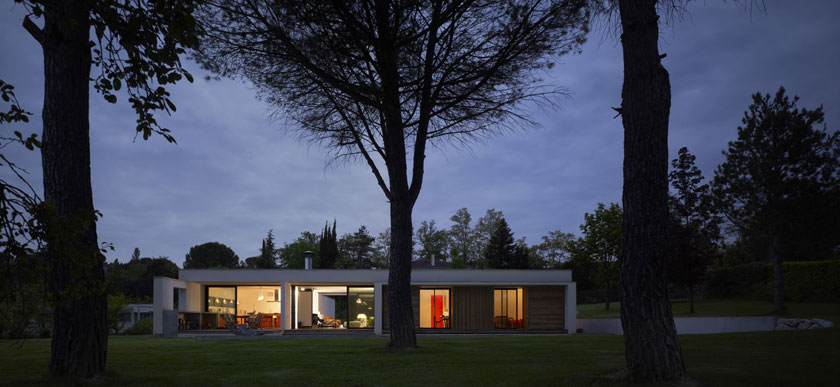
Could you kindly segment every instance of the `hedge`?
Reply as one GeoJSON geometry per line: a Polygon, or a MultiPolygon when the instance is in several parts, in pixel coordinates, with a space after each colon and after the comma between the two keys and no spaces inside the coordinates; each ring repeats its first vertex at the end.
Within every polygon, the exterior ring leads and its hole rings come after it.
{"type": "MultiPolygon", "coordinates": [[[[814,302],[840,302],[840,260],[816,261],[783,262],[785,300],[799,302],[807,301],[814,302]]],[[[756,262],[728,268],[714,268],[707,271],[704,281],[704,296],[708,298],[745,298],[766,300],[772,299],[773,285],[773,264],[756,262]]]]}

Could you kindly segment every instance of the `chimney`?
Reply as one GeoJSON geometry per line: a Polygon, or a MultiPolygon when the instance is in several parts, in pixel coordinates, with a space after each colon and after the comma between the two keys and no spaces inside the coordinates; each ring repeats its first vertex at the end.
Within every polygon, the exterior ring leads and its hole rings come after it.
{"type": "Polygon", "coordinates": [[[312,264],[313,260],[312,256],[313,252],[311,251],[306,251],[304,252],[305,258],[305,270],[312,270],[312,264]]]}

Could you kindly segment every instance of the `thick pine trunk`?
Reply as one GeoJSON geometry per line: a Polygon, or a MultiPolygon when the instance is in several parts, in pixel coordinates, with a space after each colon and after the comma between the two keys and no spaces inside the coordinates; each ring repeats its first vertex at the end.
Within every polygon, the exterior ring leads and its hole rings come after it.
{"type": "Polygon", "coordinates": [[[410,291],[411,275],[412,237],[413,232],[411,216],[412,208],[410,202],[392,200],[390,205],[391,227],[391,241],[389,275],[389,287],[388,302],[389,310],[390,346],[397,348],[416,348],[415,325],[410,291]]]}
{"type": "Polygon", "coordinates": [[[43,115],[42,157],[45,201],[55,207],[47,213],[53,217],[47,223],[47,256],[49,264],[49,286],[55,301],[50,366],[51,375],[88,378],[105,373],[107,340],[106,321],[106,299],[104,293],[104,257],[99,253],[92,196],[90,169],[89,112],[89,81],[91,65],[88,15],[82,3],[63,1],[47,6],[42,41],[44,60],[45,90],[43,115]],[[72,30],[65,32],[71,20],[76,23],[72,30]]]}
{"type": "Polygon", "coordinates": [[[782,256],[778,253],[777,244],[777,238],[772,234],[768,239],[768,255],[773,265],[774,275],[773,295],[774,307],[773,312],[776,314],[780,314],[784,312],[784,282],[782,256]]]}
{"type": "Polygon", "coordinates": [[[624,207],[623,238],[620,279],[621,315],[629,378],[641,382],[680,379],[686,372],[667,294],[666,267],[668,221],[668,184],[667,179],[668,159],[667,140],[670,103],[670,85],[667,71],[661,66],[658,49],[658,19],[654,1],[619,0],[622,28],[622,42],[624,66],[624,80],[622,94],[622,120],[625,131],[623,203],[624,207]]]}
{"type": "Polygon", "coordinates": [[[690,309],[690,313],[695,313],[694,300],[694,286],[689,286],[689,293],[690,309]]]}

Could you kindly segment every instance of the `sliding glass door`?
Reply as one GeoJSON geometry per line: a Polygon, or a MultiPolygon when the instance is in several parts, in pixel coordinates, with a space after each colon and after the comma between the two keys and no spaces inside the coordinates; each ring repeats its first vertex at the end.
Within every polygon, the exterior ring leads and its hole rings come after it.
{"type": "Polygon", "coordinates": [[[347,289],[347,308],[348,314],[347,318],[348,324],[348,328],[373,328],[374,324],[375,311],[374,292],[374,287],[355,287],[349,286],[347,289]]]}
{"type": "Polygon", "coordinates": [[[522,289],[520,288],[500,288],[494,290],[494,328],[524,328],[522,289]]]}
{"type": "Polygon", "coordinates": [[[450,328],[450,289],[420,289],[419,296],[420,328],[450,328]]]}

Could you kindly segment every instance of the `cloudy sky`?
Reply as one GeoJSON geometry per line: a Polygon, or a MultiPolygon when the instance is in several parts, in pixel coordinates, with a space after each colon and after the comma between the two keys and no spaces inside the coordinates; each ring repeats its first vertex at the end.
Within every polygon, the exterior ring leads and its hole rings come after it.
{"type": "MultiPolygon", "coordinates": [[[[178,113],[160,119],[177,136],[177,146],[156,137],[148,141],[134,140],[135,119],[124,98],[113,106],[92,92],[91,110],[92,170],[95,207],[105,215],[99,223],[99,239],[115,246],[108,258],[126,260],[137,246],[144,256],[166,256],[181,265],[190,246],[216,240],[232,247],[242,259],[259,254],[260,241],[271,228],[281,243],[293,241],[303,230],[318,232],[327,220],[337,219],[339,236],[365,225],[375,234],[389,227],[388,204],[366,165],[333,162],[320,146],[299,142],[286,123],[271,119],[272,108],[256,98],[253,86],[232,80],[204,81],[203,72],[191,63],[187,65],[197,81],[171,89],[178,113]]],[[[620,202],[623,129],[611,107],[620,105],[622,67],[620,47],[614,37],[594,32],[580,55],[563,57],[546,81],[570,89],[570,96],[558,99],[560,110],[532,112],[540,128],[489,139],[468,149],[440,148],[428,151],[423,189],[414,211],[414,223],[430,219],[447,228],[456,209],[467,207],[475,220],[491,207],[502,211],[515,234],[534,244],[551,229],[578,234],[584,213],[593,210],[599,202],[620,202]]],[[[823,104],[829,131],[840,127],[840,56],[839,1],[765,0],[766,14],[729,2],[711,0],[693,2],[686,18],[661,34],[661,51],[668,54],[663,63],[670,73],[673,94],[669,143],[671,159],[680,147],[687,145],[707,179],[722,160],[721,152],[733,137],[754,92],[773,93],[781,86],[801,97],[800,106],[812,108],[823,104]]],[[[15,85],[20,104],[35,114],[30,124],[13,127],[24,132],[41,132],[40,112],[43,101],[43,62],[39,46],[21,27],[23,9],[5,1],[0,7],[0,79],[15,85]]],[[[29,180],[41,191],[40,154],[7,148],[4,153],[30,172],[29,180]]]]}

